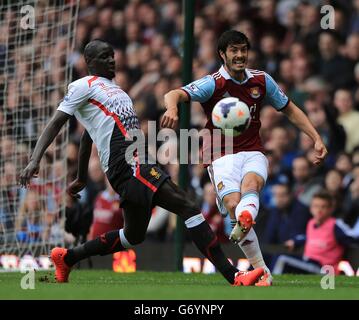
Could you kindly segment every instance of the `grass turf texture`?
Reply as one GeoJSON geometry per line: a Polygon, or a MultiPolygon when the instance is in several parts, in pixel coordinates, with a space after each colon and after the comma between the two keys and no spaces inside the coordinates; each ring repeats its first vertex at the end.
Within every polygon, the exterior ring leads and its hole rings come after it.
{"type": "Polygon", "coordinates": [[[74,270],[71,274],[69,283],[61,284],[55,283],[52,272],[36,272],[35,290],[23,290],[20,286],[21,279],[24,275],[19,272],[11,273],[0,273],[0,299],[104,299],[157,300],[170,300],[214,299],[218,300],[269,299],[359,299],[359,277],[353,277],[339,276],[335,278],[335,290],[322,290],[320,284],[321,276],[311,275],[288,275],[276,276],[274,286],[268,288],[246,287],[232,287],[218,274],[211,275],[155,272],[138,272],[130,274],[121,274],[106,270],[74,270]]]}

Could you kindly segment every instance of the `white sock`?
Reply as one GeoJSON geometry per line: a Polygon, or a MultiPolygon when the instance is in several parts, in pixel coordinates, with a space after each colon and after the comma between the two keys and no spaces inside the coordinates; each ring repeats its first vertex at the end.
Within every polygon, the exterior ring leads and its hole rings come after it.
{"type": "Polygon", "coordinates": [[[127,248],[131,248],[133,247],[126,238],[124,234],[124,230],[122,229],[120,229],[119,232],[120,241],[123,247],[129,249],[127,248]]]}
{"type": "Polygon", "coordinates": [[[254,268],[260,268],[260,267],[264,268],[265,272],[271,273],[269,269],[266,265],[263,258],[260,248],[257,236],[253,228],[250,229],[250,230],[243,240],[238,244],[246,256],[248,260],[253,267],[254,268]]]}
{"type": "Polygon", "coordinates": [[[243,194],[239,203],[236,208],[235,213],[235,215],[238,221],[238,219],[240,214],[243,210],[247,210],[251,213],[253,220],[255,220],[257,216],[259,208],[259,197],[258,192],[254,191],[248,191],[243,194]]]}
{"type": "Polygon", "coordinates": [[[184,222],[187,228],[191,228],[195,227],[205,221],[205,219],[202,213],[198,214],[189,218],[184,222]]]}

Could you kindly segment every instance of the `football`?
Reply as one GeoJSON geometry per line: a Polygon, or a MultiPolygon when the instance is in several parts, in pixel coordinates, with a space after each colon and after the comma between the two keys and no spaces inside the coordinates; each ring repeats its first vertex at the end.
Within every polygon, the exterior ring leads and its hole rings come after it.
{"type": "Polygon", "coordinates": [[[241,134],[249,127],[251,118],[249,109],[247,104],[237,98],[233,97],[224,98],[217,102],[212,111],[212,121],[215,128],[221,129],[223,134],[229,136],[238,136],[241,134]]]}

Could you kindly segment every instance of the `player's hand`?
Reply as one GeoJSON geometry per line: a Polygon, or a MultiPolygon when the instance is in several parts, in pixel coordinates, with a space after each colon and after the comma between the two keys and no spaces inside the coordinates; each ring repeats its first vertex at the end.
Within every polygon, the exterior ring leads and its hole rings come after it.
{"type": "Polygon", "coordinates": [[[287,240],[284,244],[287,248],[289,251],[293,251],[295,246],[295,244],[294,240],[290,239],[291,240],[287,240]]]}
{"type": "Polygon", "coordinates": [[[321,139],[317,139],[319,140],[316,140],[314,145],[315,155],[314,165],[318,165],[321,164],[328,153],[326,147],[321,139]]]}
{"type": "Polygon", "coordinates": [[[78,193],[85,188],[86,184],[85,182],[80,181],[76,179],[67,187],[66,192],[73,198],[80,199],[81,197],[78,193]]]}
{"type": "Polygon", "coordinates": [[[26,188],[29,186],[31,178],[33,177],[37,177],[39,172],[39,167],[40,169],[39,163],[35,162],[36,161],[31,160],[24,170],[21,173],[19,177],[19,182],[21,186],[22,187],[26,188]]]}
{"type": "Polygon", "coordinates": [[[177,110],[173,109],[168,109],[163,115],[162,119],[161,120],[161,127],[164,128],[168,128],[175,129],[178,123],[178,114],[177,110]]]}

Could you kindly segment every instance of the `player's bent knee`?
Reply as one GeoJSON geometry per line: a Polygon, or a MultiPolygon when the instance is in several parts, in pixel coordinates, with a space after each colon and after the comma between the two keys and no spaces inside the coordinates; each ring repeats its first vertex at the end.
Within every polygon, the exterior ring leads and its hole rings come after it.
{"type": "Polygon", "coordinates": [[[194,201],[190,200],[187,199],[184,204],[184,207],[181,213],[178,214],[185,220],[201,213],[201,211],[194,201]]]}
{"type": "Polygon", "coordinates": [[[142,243],[145,239],[145,235],[134,235],[136,236],[128,237],[128,242],[130,245],[132,247],[142,243]]]}

